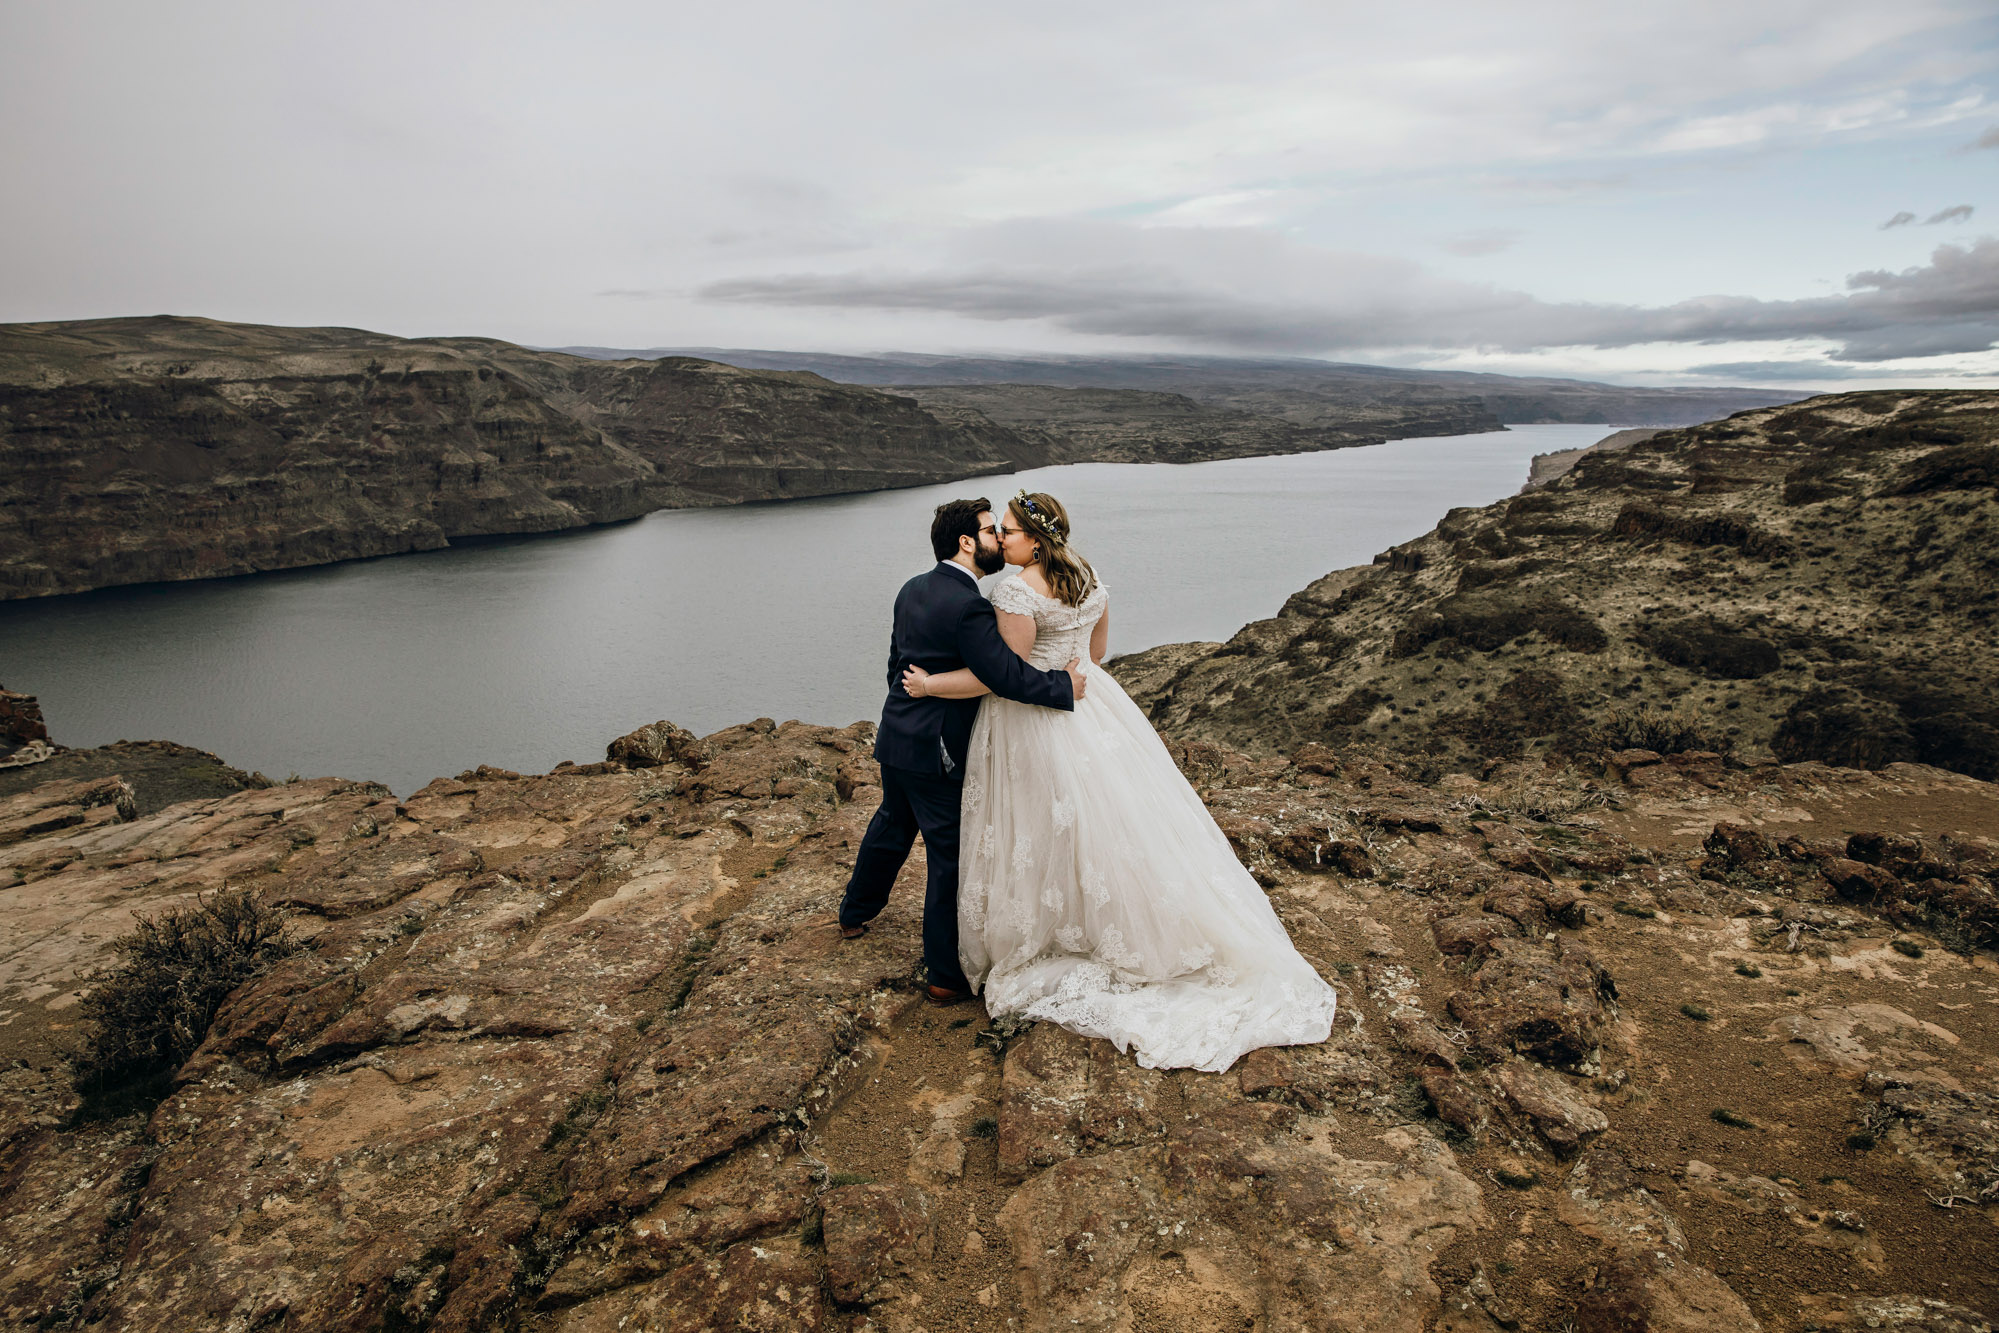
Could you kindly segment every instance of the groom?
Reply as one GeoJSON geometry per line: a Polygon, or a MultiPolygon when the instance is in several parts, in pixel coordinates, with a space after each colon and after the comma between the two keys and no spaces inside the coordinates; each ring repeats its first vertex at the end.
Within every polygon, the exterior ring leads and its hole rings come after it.
{"type": "Polygon", "coordinates": [[[930,533],[937,567],[906,582],[896,598],[887,676],[889,691],[873,752],[881,767],[883,799],[863,838],[839,914],[841,934],[858,939],[882,908],[919,831],[925,841],[928,871],[923,930],[923,952],[929,980],[927,999],[942,1005],[969,998],[970,989],[959,963],[957,911],[960,805],[968,743],[980,700],[910,696],[900,681],[911,664],[935,674],[967,667],[1001,698],[1067,711],[1084,695],[1085,683],[1073,659],[1063,671],[1031,668],[1001,638],[993,608],[978,589],[977,578],[1004,567],[988,500],[954,500],[937,508],[930,533]]]}

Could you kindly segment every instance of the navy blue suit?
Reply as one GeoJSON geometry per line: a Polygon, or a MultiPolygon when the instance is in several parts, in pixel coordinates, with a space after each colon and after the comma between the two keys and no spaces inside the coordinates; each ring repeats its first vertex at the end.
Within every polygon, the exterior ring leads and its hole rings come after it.
{"type": "Polygon", "coordinates": [[[968,743],[980,699],[915,698],[902,689],[902,673],[912,664],[936,675],[966,666],[999,697],[1067,711],[1074,707],[1072,681],[1065,670],[1044,671],[1031,667],[1000,638],[995,612],[966,570],[941,564],[905,583],[896,598],[887,672],[888,694],[873,750],[882,770],[883,800],[863,839],[838,917],[843,927],[864,924],[880,912],[919,831],[925,840],[928,876],[924,918],[924,959],[932,983],[960,990],[968,987],[958,960],[957,906],[960,800],[968,743]]]}

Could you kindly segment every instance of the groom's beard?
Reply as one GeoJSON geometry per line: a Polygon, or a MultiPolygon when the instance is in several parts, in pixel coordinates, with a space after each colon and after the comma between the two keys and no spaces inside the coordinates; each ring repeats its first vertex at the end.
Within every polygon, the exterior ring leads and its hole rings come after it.
{"type": "Polygon", "coordinates": [[[995,547],[990,549],[981,545],[975,549],[973,556],[974,562],[981,575],[990,575],[998,572],[1006,565],[1002,552],[995,547]]]}

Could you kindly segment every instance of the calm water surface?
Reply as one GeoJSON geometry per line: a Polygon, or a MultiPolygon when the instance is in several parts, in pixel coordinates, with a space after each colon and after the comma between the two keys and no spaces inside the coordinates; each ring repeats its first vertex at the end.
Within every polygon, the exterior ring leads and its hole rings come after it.
{"type": "Polygon", "coordinates": [[[929,513],[948,497],[1045,489],[1070,507],[1076,544],[1112,589],[1113,653],[1177,641],[1225,638],[1315,578],[1427,531],[1451,506],[1488,504],[1519,489],[1533,454],[1593,443],[1614,427],[1546,425],[1313,454],[1184,465],[1074,465],[898,492],[652,515],[617,527],[227,580],[115,590],[0,607],[0,685],[40,696],[54,739],[75,747],[160,737],[209,749],[245,769],[376,779],[405,795],[433,778],[484,763],[525,771],[600,758],[607,740],[666,717],[701,734],[761,715],[841,725],[879,715],[893,592],[928,565],[929,513]]]}

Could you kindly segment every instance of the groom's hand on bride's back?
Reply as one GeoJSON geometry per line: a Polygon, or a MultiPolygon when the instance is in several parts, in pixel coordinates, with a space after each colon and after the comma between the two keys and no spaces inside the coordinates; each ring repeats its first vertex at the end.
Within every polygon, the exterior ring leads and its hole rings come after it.
{"type": "Polygon", "coordinates": [[[1079,670],[1080,658],[1072,658],[1067,664],[1065,669],[1071,680],[1072,685],[1073,699],[1080,701],[1084,697],[1086,689],[1086,676],[1079,670]]]}

